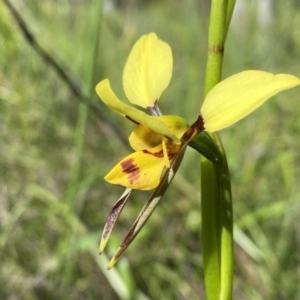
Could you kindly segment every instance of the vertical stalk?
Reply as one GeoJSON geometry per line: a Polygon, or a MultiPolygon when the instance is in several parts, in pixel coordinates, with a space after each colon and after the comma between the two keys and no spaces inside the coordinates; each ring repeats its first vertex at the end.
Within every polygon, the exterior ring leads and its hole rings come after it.
{"type": "MultiPolygon", "coordinates": [[[[205,283],[207,296],[209,300],[221,299],[228,300],[232,298],[233,266],[233,230],[232,207],[230,180],[228,167],[225,152],[220,139],[216,133],[212,133],[211,135],[217,145],[222,158],[221,166],[214,164],[203,157],[201,159],[201,169],[202,173],[201,180],[202,202],[202,232],[203,254],[205,283]]],[[[235,2],[234,0],[212,0],[208,42],[208,55],[205,84],[205,96],[221,79],[222,67],[224,48],[227,33],[235,2]]]]}
{"type": "MultiPolygon", "coordinates": [[[[64,200],[68,209],[65,213],[66,218],[70,214],[76,215],[75,206],[75,202],[80,180],[80,174],[82,166],[82,158],[84,149],[85,135],[89,112],[89,108],[84,101],[80,101],[78,108],[78,116],[74,144],[74,162],[70,170],[70,176],[64,200]]],[[[88,59],[85,64],[86,66],[85,73],[85,77],[88,89],[88,98],[90,98],[94,90],[95,81],[94,77],[95,73],[96,61],[98,53],[99,37],[100,37],[99,33],[100,25],[102,18],[102,0],[98,1],[94,1],[91,5],[90,30],[89,29],[91,45],[92,45],[90,53],[86,56],[88,59]]],[[[60,246],[63,256],[63,260],[65,260],[63,274],[62,286],[63,288],[68,286],[68,282],[71,282],[73,272],[73,265],[70,261],[70,253],[72,253],[72,248],[75,241],[78,229],[75,223],[74,226],[68,230],[68,234],[63,240],[60,246]]],[[[66,296],[67,299],[70,296],[66,296]]]]}
{"type": "MultiPolygon", "coordinates": [[[[84,145],[84,140],[89,110],[87,105],[82,101],[81,101],[78,108],[78,118],[76,130],[75,135],[75,160],[70,172],[70,177],[67,190],[66,196],[66,200],[68,203],[70,208],[74,207],[74,202],[78,187],[79,180],[82,161],[82,156],[84,145]]],[[[102,1],[95,1],[92,14],[94,14],[91,18],[91,30],[90,28],[91,36],[91,42],[93,43],[93,47],[91,49],[90,55],[86,56],[90,59],[86,63],[87,69],[86,67],[85,73],[86,81],[88,89],[88,97],[89,99],[94,91],[94,78],[97,55],[98,54],[99,34],[100,23],[102,18],[102,1]]]]}
{"type": "Polygon", "coordinates": [[[224,49],[224,44],[226,36],[225,31],[227,7],[227,0],[213,0],[211,7],[210,20],[208,42],[208,54],[206,70],[205,85],[205,96],[221,79],[222,66],[224,49]]]}

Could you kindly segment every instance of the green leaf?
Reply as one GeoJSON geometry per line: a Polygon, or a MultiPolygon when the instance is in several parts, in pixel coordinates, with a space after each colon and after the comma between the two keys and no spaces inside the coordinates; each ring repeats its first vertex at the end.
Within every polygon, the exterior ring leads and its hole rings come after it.
{"type": "Polygon", "coordinates": [[[188,145],[197,151],[206,158],[210,161],[214,163],[219,164],[221,163],[222,157],[217,146],[215,142],[208,133],[203,131],[192,140],[188,143],[188,145]]]}

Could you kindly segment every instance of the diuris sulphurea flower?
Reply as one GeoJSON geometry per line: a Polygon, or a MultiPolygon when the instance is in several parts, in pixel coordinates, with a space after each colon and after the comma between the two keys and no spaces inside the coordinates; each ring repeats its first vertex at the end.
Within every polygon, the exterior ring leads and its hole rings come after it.
{"type": "Polygon", "coordinates": [[[281,91],[300,85],[300,81],[297,77],[287,74],[275,75],[267,72],[254,70],[245,71],[234,75],[217,84],[207,95],[196,120],[190,127],[183,118],[178,116],[162,115],[158,106],[158,102],[163,92],[170,82],[173,65],[172,53],[169,45],[158,38],[155,33],[150,33],[141,37],[134,45],[127,60],[123,73],[123,87],[128,100],[132,103],[148,110],[151,116],[142,111],[119,100],[111,88],[109,80],[105,79],[96,86],[96,91],[101,100],[111,109],[135,123],[136,127],[129,137],[129,142],[134,152],[119,162],[104,178],[109,182],[127,189],[114,205],[110,213],[104,229],[100,245],[100,254],[104,249],[110,234],[117,219],[127,201],[134,190],[155,190],[147,202],[119,248],[109,264],[108,268],[111,268],[133,240],[150,216],[164,193],[170,184],[180,164],[189,141],[203,131],[214,132],[226,128],[248,115],[271,97],[281,91]]]}

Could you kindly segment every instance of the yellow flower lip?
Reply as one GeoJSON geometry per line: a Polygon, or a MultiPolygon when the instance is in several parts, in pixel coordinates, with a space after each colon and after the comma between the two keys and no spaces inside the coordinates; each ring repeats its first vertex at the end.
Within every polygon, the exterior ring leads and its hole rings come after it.
{"type": "Polygon", "coordinates": [[[164,155],[161,143],[159,145],[151,149],[137,151],[129,155],[122,160],[105,176],[105,180],[112,184],[133,189],[146,190],[151,190],[157,187],[160,181],[160,177],[165,166],[164,155]]]}

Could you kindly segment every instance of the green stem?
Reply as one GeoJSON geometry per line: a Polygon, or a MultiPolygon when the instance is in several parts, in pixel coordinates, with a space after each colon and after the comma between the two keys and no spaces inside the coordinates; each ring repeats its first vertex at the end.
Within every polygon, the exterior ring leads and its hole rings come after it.
{"type": "Polygon", "coordinates": [[[219,226],[217,226],[218,220],[218,206],[219,192],[216,186],[217,179],[213,164],[208,160],[202,156],[201,159],[201,193],[202,233],[201,233],[203,253],[203,259],[204,275],[207,299],[210,300],[215,300],[219,299],[220,289],[220,254],[219,247],[220,249],[219,232],[219,226]]]}
{"type": "Polygon", "coordinates": [[[219,207],[217,214],[218,219],[216,225],[219,226],[219,236],[220,242],[219,247],[220,263],[220,300],[228,300],[232,298],[233,272],[233,223],[232,200],[231,190],[230,177],[227,161],[224,149],[218,135],[214,133],[214,139],[216,142],[223,157],[221,166],[214,164],[214,168],[216,175],[216,188],[219,192],[219,198],[217,198],[219,207]]]}
{"type": "MultiPolygon", "coordinates": [[[[222,160],[221,164],[215,164],[203,157],[201,159],[201,169],[202,173],[201,180],[202,202],[202,233],[204,272],[207,299],[212,300],[218,299],[227,300],[232,299],[233,270],[233,224],[232,211],[231,190],[229,172],[225,152],[221,141],[216,133],[212,133],[211,136],[216,143],[222,160]]],[[[205,89],[205,95],[221,80],[222,66],[225,41],[235,2],[234,0],[212,0],[208,44],[208,56],[206,72],[205,89]]]]}
{"type": "Polygon", "coordinates": [[[227,4],[227,0],[212,0],[209,29],[208,44],[208,54],[206,71],[205,86],[205,96],[221,79],[222,66],[224,49],[224,44],[226,36],[226,26],[227,4]]]}

